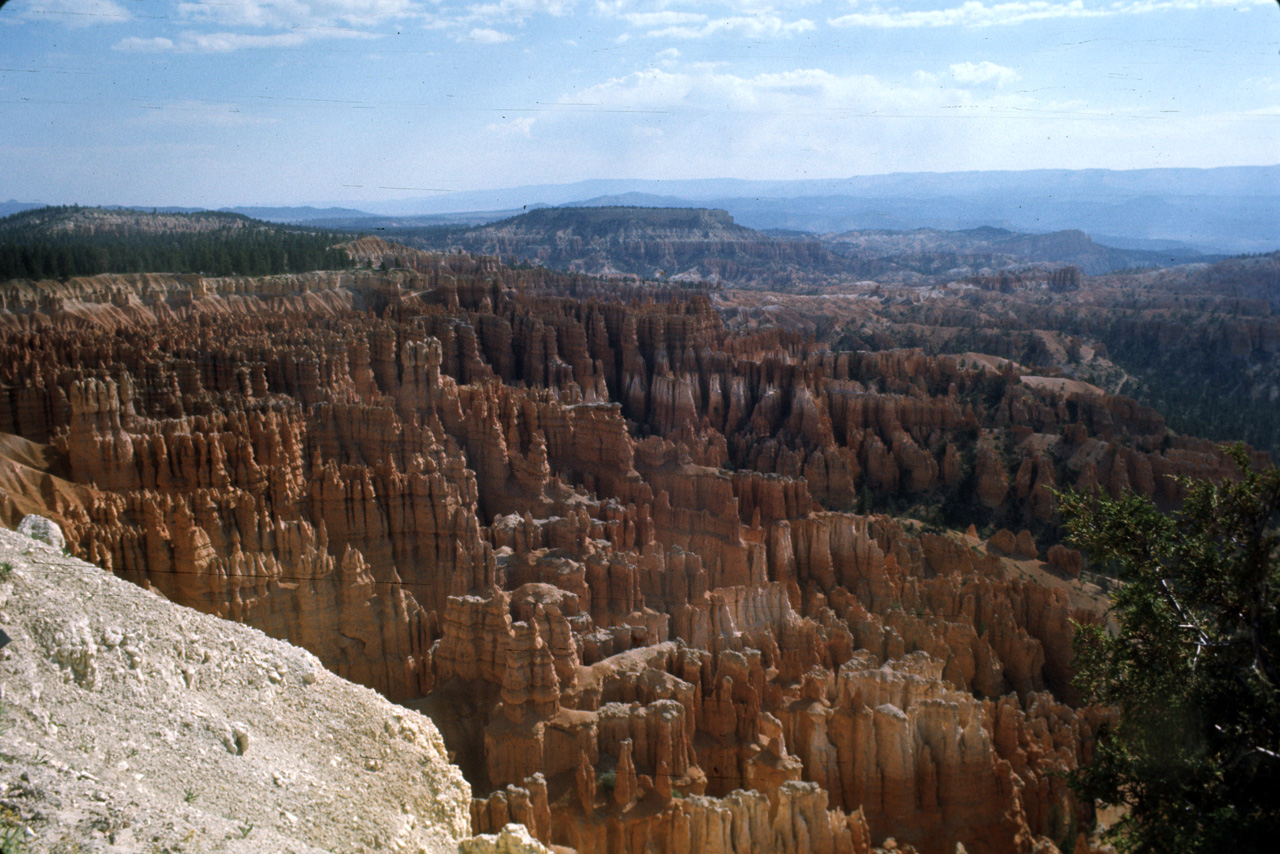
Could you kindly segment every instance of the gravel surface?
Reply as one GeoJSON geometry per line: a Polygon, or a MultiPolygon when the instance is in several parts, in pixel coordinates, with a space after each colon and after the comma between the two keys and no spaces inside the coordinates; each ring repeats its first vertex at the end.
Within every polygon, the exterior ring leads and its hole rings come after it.
{"type": "Polygon", "coordinates": [[[458,769],[448,763],[442,740],[430,720],[327,672],[313,655],[255,630],[186,609],[16,532],[0,529],[0,740],[0,852],[268,852],[359,851],[454,852],[469,830],[469,787],[458,769]]]}

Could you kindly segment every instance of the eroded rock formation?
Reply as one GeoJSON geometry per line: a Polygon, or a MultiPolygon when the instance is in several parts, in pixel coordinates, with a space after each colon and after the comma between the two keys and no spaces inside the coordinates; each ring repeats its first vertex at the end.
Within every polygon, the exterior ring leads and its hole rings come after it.
{"type": "Polygon", "coordinates": [[[75,553],[183,604],[250,624],[309,649],[334,671],[430,713],[474,789],[473,829],[494,834],[516,821],[541,842],[595,852],[865,852],[889,838],[923,852],[998,854],[1072,847],[1092,808],[1076,801],[1060,775],[1087,759],[1100,718],[1070,688],[1072,621],[1098,619],[1067,594],[1079,557],[1051,549],[1044,585],[1009,570],[1013,559],[1036,564],[1041,549],[1026,527],[1053,519],[1052,489],[1071,484],[1178,499],[1177,474],[1223,474],[1230,464],[1212,444],[1169,435],[1158,415],[1127,400],[1023,384],[1017,374],[919,351],[837,352],[780,327],[733,333],[705,296],[669,288],[605,290],[598,281],[504,268],[487,258],[415,255],[410,269],[224,281],[124,276],[0,287],[0,429],[24,437],[6,440],[5,517],[40,509],[60,522],[75,553]],[[943,500],[1009,523],[989,545],[875,514],[881,500],[943,500]]]}

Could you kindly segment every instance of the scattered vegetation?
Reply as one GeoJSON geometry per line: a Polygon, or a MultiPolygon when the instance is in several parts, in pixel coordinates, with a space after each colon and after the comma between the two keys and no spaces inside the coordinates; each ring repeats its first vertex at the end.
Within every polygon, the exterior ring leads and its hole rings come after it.
{"type": "Polygon", "coordinates": [[[26,831],[16,810],[7,805],[0,805],[0,854],[24,854],[27,850],[26,831]]]}
{"type": "Polygon", "coordinates": [[[0,829],[0,854],[23,854],[27,850],[24,827],[16,825],[7,825],[0,829]]]}
{"type": "Polygon", "coordinates": [[[1194,335],[1190,331],[1175,349],[1135,336],[1116,335],[1109,343],[1113,360],[1134,378],[1120,390],[1162,413],[1171,428],[1181,433],[1219,440],[1243,440],[1280,458],[1280,357],[1259,349],[1246,355],[1232,355],[1227,342],[1208,335],[1194,335]]]}
{"type": "Polygon", "coordinates": [[[1114,635],[1098,625],[1077,627],[1077,685],[1092,700],[1119,709],[1118,723],[1100,733],[1094,763],[1076,774],[1074,782],[1084,797],[1127,807],[1127,814],[1109,832],[1122,853],[1273,851],[1280,821],[1280,469],[1253,470],[1242,446],[1231,449],[1243,475],[1238,482],[1186,481],[1187,495],[1180,512],[1165,516],[1146,500],[1130,495],[1114,500],[1099,494],[1065,494],[1061,506],[1073,541],[1123,583],[1113,595],[1114,635]]]}
{"type": "Polygon", "coordinates": [[[276,226],[234,214],[183,215],[198,222],[189,231],[163,227],[124,229],[74,229],[75,218],[84,208],[46,208],[17,214],[0,221],[0,279],[56,279],[110,273],[166,272],[171,273],[202,273],[210,275],[262,275],[350,268],[355,264],[345,252],[332,247],[350,236],[276,226]]]}

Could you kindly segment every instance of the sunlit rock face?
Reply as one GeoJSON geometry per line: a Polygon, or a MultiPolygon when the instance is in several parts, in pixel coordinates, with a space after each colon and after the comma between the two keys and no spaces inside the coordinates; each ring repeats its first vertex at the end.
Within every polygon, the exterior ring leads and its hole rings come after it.
{"type": "MultiPolygon", "coordinates": [[[[1061,775],[1088,758],[1100,714],[1080,707],[1070,685],[1072,621],[1095,620],[1077,554],[1040,547],[1027,529],[1053,518],[1053,489],[1072,484],[1176,499],[1175,474],[1223,474],[1230,465],[1211,444],[1168,435],[1159,416],[1124,399],[1029,386],[1016,376],[917,351],[835,352],[783,327],[732,332],[705,293],[503,268],[491,259],[418,253],[398,258],[412,269],[217,281],[138,276],[0,285],[0,455],[0,512],[10,524],[37,510],[60,522],[73,552],[186,606],[253,625],[314,652],[332,671],[429,712],[473,787],[473,830],[495,834],[514,821],[543,843],[594,852],[866,852],[888,839],[924,852],[995,854],[1071,846],[1091,806],[1075,802],[1061,775]],[[872,514],[884,501],[927,502],[947,496],[1008,528],[990,541],[872,514]]],[[[368,243],[370,259],[392,250],[368,243]]]]}

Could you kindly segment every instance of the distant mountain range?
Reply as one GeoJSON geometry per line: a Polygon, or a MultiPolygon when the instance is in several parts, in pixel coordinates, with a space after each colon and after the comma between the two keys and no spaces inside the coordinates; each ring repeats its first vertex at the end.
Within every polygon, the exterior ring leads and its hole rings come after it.
{"type": "Polygon", "coordinates": [[[548,205],[694,207],[723,208],[741,225],[758,229],[789,229],[821,234],[870,229],[909,230],[923,228],[965,230],[988,225],[1031,234],[1075,229],[1128,242],[1124,248],[1168,248],[1174,243],[1212,253],[1261,252],[1280,248],[1280,166],[1203,169],[1095,170],[1051,170],[945,173],[904,173],[825,180],[757,181],[726,179],[664,181],[604,180],[447,194],[436,197],[362,207],[381,214],[420,215],[483,211],[511,211],[548,205]]]}
{"type": "MultiPolygon", "coordinates": [[[[894,174],[818,180],[760,181],[733,179],[672,180],[598,180],[452,193],[395,202],[342,204],[327,206],[240,206],[221,209],[275,222],[368,231],[415,226],[477,225],[548,206],[608,207],[711,208],[727,211],[739,225],[759,230],[787,230],[825,236],[853,231],[970,230],[988,226],[1031,235],[1078,230],[1115,249],[1165,251],[1195,250],[1213,254],[1270,252],[1280,248],[1280,165],[1205,169],[1089,170],[1048,170],[894,174]]],[[[0,201],[0,216],[39,204],[0,201]]],[[[155,208],[161,213],[190,212],[197,208],[155,208]]]]}
{"type": "Polygon", "coordinates": [[[1048,269],[1074,265],[1090,275],[1131,267],[1169,266],[1214,258],[1186,248],[1155,251],[1116,248],[1098,244],[1078,229],[1036,236],[988,227],[969,230],[855,231],[823,236],[787,231],[764,232],[742,226],[724,210],[674,207],[576,207],[543,208],[496,222],[473,226],[386,227],[384,237],[421,249],[466,251],[581,273],[654,279],[719,281],[731,286],[781,290],[806,289],[862,279],[921,283],[1037,267],[1048,269]]]}
{"type": "Polygon", "coordinates": [[[25,203],[14,200],[0,202],[0,217],[4,217],[25,211],[45,206],[38,203],[25,203]]]}
{"type": "MultiPolygon", "coordinates": [[[[456,193],[392,203],[359,205],[369,212],[356,227],[379,228],[376,216],[392,216],[400,226],[411,216],[417,225],[441,224],[445,216],[472,223],[492,221],[544,206],[623,206],[716,208],[726,210],[738,224],[757,229],[787,229],[820,235],[868,229],[906,231],[924,228],[958,231],[990,226],[1028,234],[1075,230],[1107,237],[1103,242],[1121,249],[1194,249],[1212,254],[1272,251],[1280,247],[1280,166],[1203,169],[1093,170],[1051,170],[945,173],[904,173],[825,180],[763,181],[724,179],[662,181],[644,180],[598,180],[456,193]]],[[[289,221],[304,222],[304,209],[284,209],[289,221]]],[[[326,226],[344,225],[335,217],[326,226]]]]}
{"type": "MultiPolygon", "coordinates": [[[[732,287],[786,291],[819,289],[861,280],[922,284],[1003,273],[1074,266],[1091,276],[1131,267],[1166,267],[1218,258],[1181,247],[1153,250],[1116,248],[1100,244],[1078,229],[1035,235],[988,227],[965,230],[858,230],[820,236],[789,230],[760,231],[740,225],[725,210],[687,207],[568,206],[538,209],[497,221],[472,225],[461,215],[391,218],[351,217],[319,218],[283,228],[234,212],[65,207],[26,210],[0,219],[0,243],[26,246],[28,254],[36,251],[74,256],[73,244],[86,243],[130,257],[114,261],[132,268],[147,263],[144,257],[131,257],[163,235],[183,236],[189,243],[196,235],[218,233],[216,241],[313,240],[313,251],[333,245],[334,222],[358,233],[373,233],[413,248],[442,251],[459,250],[591,275],[691,282],[719,282],[732,287]],[[324,232],[305,238],[301,232],[326,224],[324,232]]],[[[62,270],[55,258],[40,257],[11,275],[62,270]]],[[[211,270],[213,246],[200,244],[198,268],[211,270]]],[[[295,209],[258,209],[253,213],[294,216],[295,209]]],[[[165,256],[151,260],[168,265],[197,262],[165,256]]],[[[225,267],[239,270],[254,259],[247,258],[225,267]]],[[[328,214],[334,210],[310,208],[303,211],[328,214]]],[[[253,248],[261,256],[267,246],[253,248]]]]}
{"type": "Polygon", "coordinates": [[[1132,267],[1164,267],[1216,260],[1223,256],[1207,255],[1177,244],[1160,249],[1130,248],[1104,245],[1082,231],[1074,229],[1041,234],[1030,234],[989,227],[962,230],[916,229],[910,231],[858,230],[822,237],[823,243],[834,251],[850,257],[873,257],[894,263],[898,267],[923,273],[946,274],[956,269],[978,270],[1004,270],[1026,265],[1075,266],[1091,276],[1132,267]]]}

